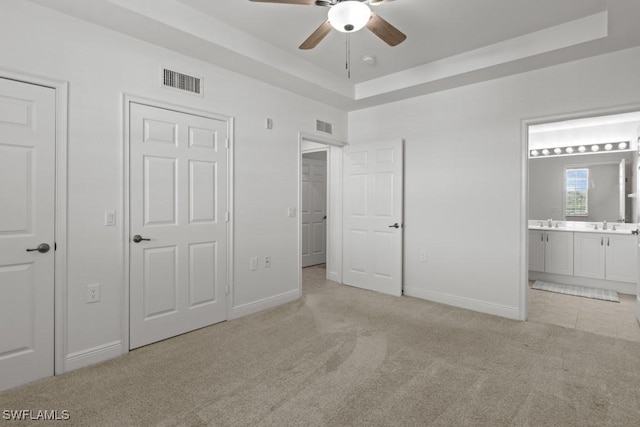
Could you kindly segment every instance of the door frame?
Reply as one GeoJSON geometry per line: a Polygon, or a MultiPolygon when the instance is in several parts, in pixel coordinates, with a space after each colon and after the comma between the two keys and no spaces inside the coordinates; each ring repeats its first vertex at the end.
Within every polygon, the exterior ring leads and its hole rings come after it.
{"type": "MultiPolygon", "coordinates": [[[[297,182],[298,197],[297,206],[297,246],[297,255],[298,285],[299,295],[302,295],[302,238],[301,227],[302,187],[301,183],[302,171],[302,144],[306,141],[327,146],[313,151],[327,151],[327,157],[326,183],[327,189],[326,199],[327,207],[326,238],[327,278],[342,283],[342,265],[335,269],[330,261],[334,246],[342,247],[342,240],[335,242],[331,237],[332,228],[338,228],[342,235],[342,215],[330,215],[329,213],[338,208],[341,212],[341,205],[336,207],[333,199],[339,199],[341,204],[342,178],[342,171],[337,169],[337,165],[342,165],[342,159],[337,157],[334,150],[333,154],[331,148],[341,149],[349,144],[340,140],[323,137],[299,131],[297,155],[298,159],[297,182]],[[334,269],[337,273],[337,277],[328,277],[334,269]]],[[[310,149],[304,152],[312,152],[310,149]]]]}
{"type": "MultiPolygon", "coordinates": [[[[528,248],[529,240],[528,236],[529,196],[529,127],[535,125],[578,119],[590,118],[602,116],[628,113],[640,111],[640,104],[627,104],[629,105],[618,106],[566,113],[560,113],[542,117],[526,118],[521,120],[521,147],[522,151],[521,156],[521,205],[520,228],[520,275],[519,298],[519,320],[528,321],[528,301],[527,297],[528,281],[528,248]]],[[[640,294],[636,298],[640,303],[640,294]]]]}
{"type": "Polygon", "coordinates": [[[222,121],[227,123],[227,136],[229,144],[227,152],[227,209],[229,213],[227,224],[227,286],[225,291],[227,300],[227,308],[226,320],[230,319],[232,314],[234,289],[233,282],[234,273],[233,269],[234,237],[233,233],[234,213],[234,184],[233,180],[234,174],[234,117],[211,112],[206,110],[197,109],[178,104],[171,103],[123,93],[122,97],[123,109],[123,233],[122,237],[123,243],[123,281],[122,312],[122,354],[129,353],[130,291],[130,200],[130,104],[134,103],[222,121]]]}
{"type": "Polygon", "coordinates": [[[55,184],[54,195],[55,205],[54,238],[55,242],[54,261],[54,359],[54,376],[66,372],[67,337],[68,332],[67,325],[67,186],[67,170],[68,157],[67,153],[68,139],[68,82],[5,68],[0,68],[0,77],[29,84],[50,88],[55,91],[55,184]]]}

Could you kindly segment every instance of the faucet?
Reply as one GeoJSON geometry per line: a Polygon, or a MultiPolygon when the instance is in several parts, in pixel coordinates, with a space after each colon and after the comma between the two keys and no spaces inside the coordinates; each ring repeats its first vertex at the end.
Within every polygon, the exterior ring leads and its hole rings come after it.
{"type": "Polygon", "coordinates": [[[603,221],[603,230],[607,230],[607,221],[605,221],[607,220],[603,221]]]}
{"type": "Polygon", "coordinates": [[[544,226],[544,222],[543,221],[539,221],[539,226],[542,227],[544,226]]]}
{"type": "Polygon", "coordinates": [[[547,221],[548,223],[548,227],[552,227],[553,225],[552,219],[548,219],[547,221]]]}
{"type": "Polygon", "coordinates": [[[594,225],[594,230],[598,230],[598,224],[596,223],[592,224],[594,225]]]}
{"type": "Polygon", "coordinates": [[[612,230],[615,231],[616,231],[617,224],[614,224],[612,230]]]}

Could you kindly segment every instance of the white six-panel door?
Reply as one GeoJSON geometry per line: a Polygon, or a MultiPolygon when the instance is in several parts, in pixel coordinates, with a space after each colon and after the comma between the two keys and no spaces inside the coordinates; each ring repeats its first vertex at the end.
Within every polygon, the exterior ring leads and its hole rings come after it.
{"type": "Polygon", "coordinates": [[[302,188],[301,217],[302,266],[303,267],[326,263],[326,172],[327,161],[306,158],[302,157],[301,184],[302,188]]]}
{"type": "Polygon", "coordinates": [[[227,125],[225,121],[135,103],[131,103],[130,114],[130,349],[135,348],[218,322],[226,320],[227,262],[227,125]]]}
{"type": "Polygon", "coordinates": [[[0,78],[0,390],[6,389],[54,374],[54,295],[55,123],[55,90],[38,86],[0,78]]]}
{"type": "Polygon", "coordinates": [[[343,283],[367,289],[399,296],[402,292],[403,202],[403,146],[402,141],[381,143],[370,143],[346,147],[344,151],[343,258],[343,283]]]}

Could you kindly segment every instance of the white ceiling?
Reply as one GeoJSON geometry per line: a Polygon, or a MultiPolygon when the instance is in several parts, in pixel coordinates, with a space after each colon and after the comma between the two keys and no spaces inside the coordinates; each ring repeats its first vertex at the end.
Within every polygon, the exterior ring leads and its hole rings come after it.
{"type": "Polygon", "coordinates": [[[407,41],[391,48],[366,29],[351,35],[352,74],[349,80],[345,70],[345,35],[333,30],[314,50],[302,51],[297,48],[326,18],[327,8],[323,7],[251,2],[247,0],[30,0],[37,3],[247,75],[335,106],[351,110],[548,66],[640,45],[639,0],[396,0],[371,9],[407,35],[407,41]],[[363,64],[360,59],[366,55],[374,56],[377,60],[374,66],[363,64]]]}

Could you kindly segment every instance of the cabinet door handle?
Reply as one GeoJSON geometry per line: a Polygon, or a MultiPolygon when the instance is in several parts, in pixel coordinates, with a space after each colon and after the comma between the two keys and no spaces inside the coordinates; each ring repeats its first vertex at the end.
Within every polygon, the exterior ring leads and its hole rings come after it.
{"type": "Polygon", "coordinates": [[[544,242],[544,232],[542,232],[541,235],[541,241],[544,242]]]}
{"type": "Polygon", "coordinates": [[[607,239],[607,246],[610,246],[610,242],[609,238],[610,240],[609,236],[607,239]]]}
{"type": "Polygon", "coordinates": [[[601,246],[603,246],[603,237],[601,237],[601,246]]]}
{"type": "Polygon", "coordinates": [[[547,233],[546,236],[546,240],[548,243],[549,239],[549,233],[547,233]]]}

